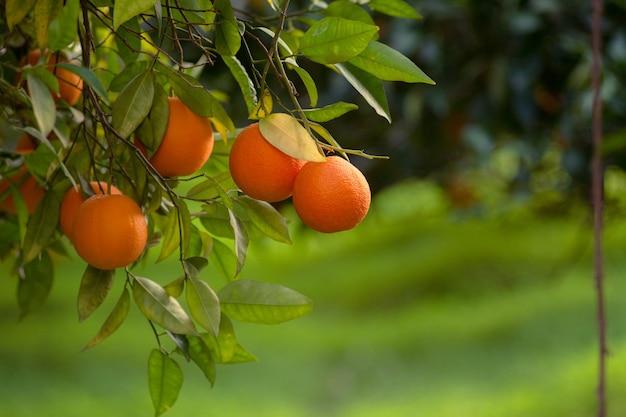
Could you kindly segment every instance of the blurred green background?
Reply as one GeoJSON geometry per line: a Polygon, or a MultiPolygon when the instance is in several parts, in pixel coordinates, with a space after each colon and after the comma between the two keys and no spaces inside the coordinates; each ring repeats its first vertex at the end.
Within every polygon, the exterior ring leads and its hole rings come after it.
{"type": "MultiPolygon", "coordinates": [[[[253,326],[235,322],[239,340],[261,360],[257,363],[219,367],[216,386],[211,389],[199,370],[181,360],[186,380],[177,403],[167,416],[359,416],[490,416],[581,417],[595,414],[598,357],[589,194],[590,85],[589,2],[540,0],[478,2],[425,0],[412,2],[425,18],[417,23],[377,17],[383,39],[413,59],[437,82],[437,86],[387,85],[394,125],[381,121],[344,85],[327,73],[314,74],[326,100],[355,100],[362,109],[327,126],[342,145],[392,157],[390,161],[353,160],[367,174],[375,194],[370,215],[356,230],[328,236],[304,229],[288,204],[281,207],[290,224],[294,243],[290,247],[267,241],[253,242],[242,277],[284,284],[313,298],[315,306],[311,316],[277,326],[253,326]]],[[[103,344],[84,352],[79,351],[97,331],[121,290],[123,278],[119,276],[111,296],[94,315],[79,325],[74,304],[84,264],[75,257],[56,259],[55,286],[43,309],[18,323],[14,281],[5,262],[0,287],[0,414],[10,416],[152,416],[147,383],[147,357],[155,342],[151,330],[134,307],[123,327],[103,344]]],[[[620,386],[626,375],[626,305],[623,301],[626,235],[626,177],[623,166],[626,137],[626,98],[621,89],[626,69],[626,3],[606,1],[605,43],[606,225],[605,231],[609,348],[609,414],[626,415],[626,400],[620,386]]],[[[176,262],[142,266],[136,272],[164,284],[179,276],[176,262]]],[[[215,83],[233,98],[230,110],[237,120],[237,86],[214,74],[215,83]]],[[[201,276],[217,287],[223,283],[210,266],[201,276]]],[[[238,126],[246,123],[240,114],[238,126]]]]}

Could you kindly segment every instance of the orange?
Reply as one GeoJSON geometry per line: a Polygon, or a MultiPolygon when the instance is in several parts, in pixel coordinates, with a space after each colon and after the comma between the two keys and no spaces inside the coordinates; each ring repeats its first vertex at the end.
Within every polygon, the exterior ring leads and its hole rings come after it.
{"type": "Polygon", "coordinates": [[[296,176],[306,162],[287,155],[271,144],[262,135],[257,122],[243,129],[236,138],[232,146],[229,157],[229,166],[233,180],[242,191],[250,197],[268,202],[276,202],[286,199],[291,196],[296,176]]]}
{"type": "Polygon", "coordinates": [[[13,195],[11,194],[9,180],[16,185],[24,200],[28,209],[28,213],[32,215],[45,194],[45,190],[37,181],[34,177],[28,174],[23,167],[20,172],[7,179],[0,180],[0,207],[0,211],[4,211],[15,215],[17,212],[13,195]]]}
{"type": "Polygon", "coordinates": [[[19,138],[16,144],[15,153],[23,155],[29,154],[35,151],[37,146],[37,142],[31,135],[27,133],[23,133],[19,138]]]}
{"type": "Polygon", "coordinates": [[[305,224],[315,230],[326,233],[332,233],[352,229],[362,221],[368,212],[371,200],[371,193],[369,185],[363,174],[356,167],[346,160],[337,156],[329,156],[326,162],[307,162],[297,176],[293,191],[293,202],[295,210],[305,224]]]}
{"type": "MultiPolygon", "coordinates": [[[[56,63],[63,63],[68,62],[66,57],[57,52],[49,56],[47,60],[47,69],[56,76],[58,83],[58,95],[53,92],[53,97],[55,101],[64,100],[71,106],[75,105],[78,101],[82,93],[83,81],[78,75],[63,68],[56,67],[56,63]]],[[[22,59],[19,66],[24,66],[27,62],[33,66],[38,64],[41,56],[41,49],[36,49],[29,52],[26,59],[22,59]]],[[[75,62],[69,62],[70,64],[79,65],[75,62]]]]}
{"type": "MultiPolygon", "coordinates": [[[[183,103],[179,98],[169,97],[169,114],[167,128],[159,147],[149,160],[158,173],[164,177],[176,177],[194,174],[207,162],[212,152],[214,144],[214,136],[212,127],[209,120],[196,114],[183,103]]],[[[139,144],[139,148],[143,151],[143,146],[139,144]]]]}
{"type": "Polygon", "coordinates": [[[72,241],[77,252],[81,258],[94,267],[103,270],[111,270],[129,265],[139,258],[144,249],[147,242],[148,231],[146,219],[139,205],[128,196],[116,194],[95,194],[80,205],[75,215],[71,233],[72,241]]]}
{"type": "MultiPolygon", "coordinates": [[[[81,204],[85,201],[82,190],[78,190],[74,188],[70,188],[66,193],[62,201],[60,211],[60,225],[63,232],[71,241],[71,236],[72,226],[76,212],[81,204]]],[[[90,183],[91,187],[96,194],[122,194],[118,188],[103,181],[92,181],[90,183]]]]}

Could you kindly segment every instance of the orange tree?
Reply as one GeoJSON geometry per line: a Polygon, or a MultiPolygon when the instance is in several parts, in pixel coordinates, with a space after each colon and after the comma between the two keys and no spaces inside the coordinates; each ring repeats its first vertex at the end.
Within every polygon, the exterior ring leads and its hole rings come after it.
{"type": "MultiPolygon", "coordinates": [[[[13,205],[0,216],[0,256],[13,263],[20,317],[32,313],[43,304],[53,283],[54,253],[78,253],[87,263],[78,291],[78,321],[86,320],[109,295],[117,269],[124,268],[124,287],[106,321],[86,347],[97,345],[117,330],[134,302],[154,331],[156,343],[148,362],[149,390],[157,416],[173,406],[184,379],[178,360],[193,361],[213,385],[218,364],[256,360],[235,338],[233,322],[278,323],[304,316],[312,309],[310,299],[284,286],[238,278],[245,261],[250,240],[263,237],[290,244],[287,222],[271,203],[247,196],[229,173],[229,148],[239,131],[226,109],[234,99],[220,91],[220,78],[212,78],[218,66],[240,92],[242,110],[274,149],[298,161],[297,170],[308,162],[325,163],[327,156],[376,158],[362,150],[344,149],[323,125],[357,108],[356,104],[338,101],[321,106],[316,81],[308,69],[317,65],[339,75],[358,92],[375,113],[391,121],[383,82],[434,83],[410,60],[380,40],[374,16],[415,19],[421,17],[405,0],[313,1],[290,5],[290,0],[238,3],[239,9],[226,0],[4,0],[0,20],[2,30],[0,131],[2,198],[13,205]],[[161,283],[138,275],[135,267],[139,262],[158,261],[177,256],[181,276],[161,283]],[[222,287],[212,288],[199,272],[211,261],[225,279],[222,287]],[[59,224],[63,199],[72,193],[79,206],[67,211],[70,238],[59,224]],[[23,180],[37,181],[24,188],[23,180]],[[22,147],[25,138],[34,146],[22,147]],[[133,251],[123,248],[132,241],[133,251]]],[[[269,174],[260,169],[261,161],[237,161],[263,181],[269,174]]],[[[360,199],[369,203],[369,194],[360,199]]]]}

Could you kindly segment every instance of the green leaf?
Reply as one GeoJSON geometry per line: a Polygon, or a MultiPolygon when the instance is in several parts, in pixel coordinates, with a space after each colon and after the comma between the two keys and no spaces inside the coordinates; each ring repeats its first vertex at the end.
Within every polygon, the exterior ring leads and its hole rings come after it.
{"type": "Polygon", "coordinates": [[[292,244],[289,234],[289,230],[284,217],[270,204],[264,201],[256,200],[244,195],[236,197],[235,201],[240,203],[253,223],[267,236],[276,241],[283,243],[292,244]]]}
{"type": "Polygon", "coordinates": [[[249,114],[253,112],[258,100],[255,87],[250,77],[245,68],[235,56],[222,55],[222,59],[229,69],[234,78],[237,82],[241,91],[249,114]]]}
{"type": "Polygon", "coordinates": [[[126,138],[130,136],[147,116],[151,108],[154,96],[154,75],[151,70],[147,70],[132,79],[120,93],[115,102],[112,109],[112,124],[114,128],[122,137],[126,138]]]}
{"type": "Polygon", "coordinates": [[[58,63],[56,66],[78,75],[82,78],[84,82],[90,86],[98,96],[102,99],[104,103],[108,104],[109,102],[108,95],[102,83],[98,77],[93,71],[86,67],[69,63],[58,63]]]}
{"type": "Polygon", "coordinates": [[[176,361],[158,349],[153,349],[150,354],[148,362],[148,378],[150,395],[152,400],[155,411],[155,415],[158,416],[169,410],[177,400],[184,379],[182,370],[176,361]]]}
{"type": "Polygon", "coordinates": [[[209,285],[204,281],[195,277],[191,277],[187,279],[186,292],[186,299],[191,315],[203,328],[212,333],[217,334],[219,329],[220,313],[220,303],[215,293],[209,285]]]}
{"type": "Polygon", "coordinates": [[[34,26],[37,44],[42,50],[48,45],[48,32],[50,23],[59,13],[62,9],[63,5],[63,0],[37,0],[34,5],[33,16],[34,26]]]}
{"type": "Polygon", "coordinates": [[[53,283],[53,275],[54,267],[50,256],[47,251],[42,251],[40,256],[24,265],[19,279],[17,293],[17,298],[20,314],[20,319],[40,308],[48,297],[53,283]]]}
{"type": "Polygon", "coordinates": [[[434,84],[434,81],[429,77],[409,59],[396,50],[382,43],[376,41],[372,41],[365,50],[355,57],[349,60],[351,64],[383,80],[396,81],[401,81],[409,83],[421,83],[434,84]]]}
{"type": "Polygon", "coordinates": [[[115,92],[119,92],[134,78],[141,73],[148,69],[148,61],[135,61],[130,64],[124,67],[110,82],[108,87],[110,91],[115,92]]]}
{"type": "Polygon", "coordinates": [[[321,108],[313,109],[309,109],[303,110],[307,118],[312,121],[321,123],[330,121],[335,119],[345,114],[350,111],[358,109],[358,107],[356,104],[343,102],[338,102],[321,108]]]}
{"type": "Polygon", "coordinates": [[[381,80],[378,78],[348,63],[333,65],[339,72],[361,95],[371,107],[375,110],[377,114],[384,118],[391,124],[391,117],[385,91],[381,80]]]}
{"type": "Polygon", "coordinates": [[[160,84],[155,83],[154,90],[154,96],[152,106],[148,115],[140,125],[136,131],[136,136],[143,145],[146,151],[146,155],[149,159],[159,147],[166,132],[169,121],[169,112],[170,110],[168,97],[166,92],[160,84]]]}
{"type": "Polygon", "coordinates": [[[321,153],[315,141],[306,129],[291,115],[284,113],[274,113],[259,121],[259,128],[264,138],[271,144],[283,152],[294,158],[307,161],[322,162],[326,160],[325,156],[321,153]]]}
{"type": "Polygon", "coordinates": [[[130,295],[128,289],[124,288],[122,294],[111,312],[97,333],[87,344],[82,350],[85,350],[94,346],[100,343],[111,335],[119,328],[126,318],[130,308],[130,295]]]}
{"type": "Polygon", "coordinates": [[[238,26],[230,0],[214,0],[214,6],[220,13],[217,15],[215,28],[216,32],[215,37],[215,45],[219,54],[223,56],[235,56],[241,47],[241,37],[238,26]]]}
{"type": "Polygon", "coordinates": [[[239,343],[235,347],[234,353],[228,362],[225,363],[231,364],[235,364],[253,362],[259,362],[258,358],[249,351],[239,343]]]}
{"type": "Polygon", "coordinates": [[[218,100],[196,79],[188,75],[169,70],[165,72],[177,96],[195,113],[202,117],[207,117],[216,118],[232,133],[236,132],[234,124],[224,108],[218,100]]]}
{"type": "Polygon", "coordinates": [[[228,208],[229,220],[234,233],[234,253],[237,260],[237,267],[235,272],[235,276],[238,276],[244,266],[247,255],[247,251],[249,244],[249,238],[247,230],[244,224],[232,210],[228,208]]]}
{"type": "Polygon", "coordinates": [[[169,295],[162,286],[147,278],[139,277],[134,277],[133,292],[133,296],[136,304],[145,317],[164,328],[174,333],[183,334],[196,334],[194,326],[190,318],[177,300],[169,295]]]}
{"type": "Polygon", "coordinates": [[[219,273],[228,281],[235,279],[237,268],[237,259],[233,251],[233,249],[218,239],[213,239],[213,246],[209,256],[210,261],[212,262],[219,273]]]}
{"type": "Polygon", "coordinates": [[[370,0],[368,5],[371,9],[382,13],[391,16],[410,19],[420,19],[423,17],[410,5],[402,0],[370,0]]]}
{"type": "Polygon", "coordinates": [[[88,265],[82,277],[79,289],[77,302],[79,322],[81,322],[91,315],[103,302],[111,289],[113,284],[115,274],[115,270],[101,270],[89,265],[88,265]]]}
{"type": "Polygon", "coordinates": [[[29,222],[24,239],[23,250],[22,254],[24,263],[30,262],[39,256],[51,240],[58,225],[59,219],[61,200],[57,192],[47,191],[42,199],[29,222]]]}
{"type": "Polygon", "coordinates": [[[115,37],[115,44],[119,55],[125,64],[128,65],[134,62],[138,59],[141,46],[141,38],[136,34],[141,32],[140,24],[138,19],[133,17],[127,21],[116,30],[115,37]]]}
{"type": "Polygon", "coordinates": [[[156,2],[155,0],[116,0],[113,15],[113,30],[116,32],[121,25],[132,18],[153,7],[156,2]]]}
{"type": "Polygon", "coordinates": [[[234,332],[234,328],[231,320],[225,314],[221,314],[219,331],[216,335],[212,333],[205,334],[201,334],[202,339],[206,343],[213,355],[215,362],[222,364],[230,361],[234,355],[237,344],[238,343],[234,332]]]}
{"type": "Polygon", "coordinates": [[[33,111],[39,130],[42,132],[43,136],[47,136],[52,130],[54,126],[56,117],[56,106],[50,91],[48,87],[38,78],[30,72],[26,75],[33,111]]]}
{"type": "Polygon", "coordinates": [[[212,386],[215,384],[216,374],[216,364],[210,349],[202,338],[198,336],[188,336],[190,358],[198,366],[212,386]]]}
{"type": "Polygon", "coordinates": [[[12,30],[15,25],[20,23],[28,14],[31,10],[37,0],[7,0],[6,3],[5,14],[6,12],[6,20],[10,30],[12,30]]]}
{"type": "Polygon", "coordinates": [[[213,236],[224,237],[234,239],[234,234],[230,224],[230,218],[227,207],[223,204],[218,202],[210,202],[203,205],[203,212],[199,217],[201,223],[207,231],[213,236]]]}
{"type": "Polygon", "coordinates": [[[291,66],[291,69],[294,70],[302,81],[306,89],[309,96],[309,102],[312,107],[316,106],[319,98],[317,87],[313,78],[307,71],[302,68],[298,66],[291,66]]]}
{"type": "Polygon", "coordinates": [[[58,51],[65,48],[75,41],[78,35],[78,31],[77,27],[79,11],[79,0],[66,0],[60,14],[50,22],[48,31],[49,47],[51,51],[58,51]]]}
{"type": "Polygon", "coordinates": [[[165,291],[172,297],[177,298],[183,293],[185,286],[185,276],[180,276],[182,277],[177,278],[171,282],[164,286],[165,291]]]}
{"type": "Polygon", "coordinates": [[[312,303],[309,298],[289,288],[271,283],[248,280],[231,281],[218,292],[223,312],[233,319],[246,322],[268,324],[275,324],[301,317],[309,313],[312,308],[312,303]]]}
{"type": "MultiPolygon", "coordinates": [[[[163,236],[161,250],[156,261],[158,263],[170,256],[175,250],[179,249],[181,241],[181,231],[182,231],[180,222],[183,222],[185,217],[177,207],[173,207],[166,217],[164,225],[162,229],[163,236]]],[[[180,205],[185,203],[179,202],[180,205]]]]}
{"type": "Polygon", "coordinates": [[[183,267],[187,274],[191,277],[198,277],[199,272],[208,266],[208,261],[205,257],[197,256],[187,258],[183,260],[183,267]]]}
{"type": "Polygon", "coordinates": [[[325,16],[329,16],[340,17],[351,20],[356,20],[366,24],[375,25],[375,23],[372,17],[365,9],[349,0],[332,1],[323,12],[325,16]]]}
{"type": "Polygon", "coordinates": [[[211,200],[221,195],[225,190],[234,186],[234,182],[229,172],[223,172],[207,179],[194,186],[187,192],[186,197],[198,200],[211,200]]]}
{"type": "Polygon", "coordinates": [[[346,61],[362,52],[378,31],[378,27],[358,21],[345,19],[340,17],[325,17],[312,25],[305,33],[301,40],[300,47],[300,52],[313,61],[324,64],[332,64],[346,61]]]}

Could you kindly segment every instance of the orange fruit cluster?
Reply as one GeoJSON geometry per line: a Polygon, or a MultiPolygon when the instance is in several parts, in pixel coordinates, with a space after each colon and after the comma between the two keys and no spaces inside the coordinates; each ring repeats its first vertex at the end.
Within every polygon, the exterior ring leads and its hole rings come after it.
{"type": "MultiPolygon", "coordinates": [[[[207,162],[212,152],[214,144],[214,133],[209,120],[196,114],[177,97],[169,97],[169,115],[166,131],[158,148],[148,160],[158,173],[164,177],[176,177],[194,174],[207,162]]],[[[145,148],[141,142],[137,142],[137,145],[145,155],[145,148]]]]}
{"type": "Polygon", "coordinates": [[[353,165],[343,158],[336,156],[329,156],[325,162],[309,162],[296,159],[282,152],[267,141],[260,132],[257,122],[240,131],[232,146],[229,157],[229,166],[233,180],[243,192],[253,198],[269,202],[277,202],[292,197],[295,210],[303,222],[312,229],[325,233],[332,233],[352,229],[360,223],[368,212],[371,200],[371,193],[369,185],[363,174],[353,165]]]}
{"type": "Polygon", "coordinates": [[[139,205],[131,198],[125,195],[116,187],[100,181],[93,181],[89,184],[95,193],[85,200],[82,191],[71,188],[65,195],[61,205],[60,216],[60,227],[72,243],[80,257],[89,264],[99,269],[110,270],[129,265],[136,261],[142,253],[147,242],[148,230],[146,219],[139,205]]]}

